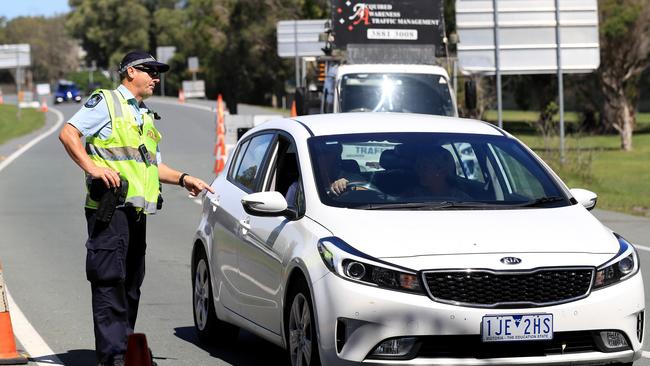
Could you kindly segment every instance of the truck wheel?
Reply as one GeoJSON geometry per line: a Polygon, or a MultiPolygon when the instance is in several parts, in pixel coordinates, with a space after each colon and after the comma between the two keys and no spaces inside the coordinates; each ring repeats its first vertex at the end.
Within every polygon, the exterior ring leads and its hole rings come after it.
{"type": "Polygon", "coordinates": [[[195,327],[199,340],[205,344],[209,344],[215,340],[225,340],[232,341],[236,339],[238,334],[239,329],[235,326],[218,319],[214,306],[211,281],[207,258],[203,250],[199,249],[196,259],[192,267],[193,309],[193,314],[195,327]]]}

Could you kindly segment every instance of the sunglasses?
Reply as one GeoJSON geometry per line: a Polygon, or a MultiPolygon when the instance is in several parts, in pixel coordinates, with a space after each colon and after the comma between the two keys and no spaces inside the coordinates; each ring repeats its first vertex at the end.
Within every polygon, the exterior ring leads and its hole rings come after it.
{"type": "Polygon", "coordinates": [[[138,67],[136,66],[133,68],[139,71],[147,73],[151,78],[157,78],[161,75],[160,74],[157,70],[155,70],[145,67],[138,67]]]}

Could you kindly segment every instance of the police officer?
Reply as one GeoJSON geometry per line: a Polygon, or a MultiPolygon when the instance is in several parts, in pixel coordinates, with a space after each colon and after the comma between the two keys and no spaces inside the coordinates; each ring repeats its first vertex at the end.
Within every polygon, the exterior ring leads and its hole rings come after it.
{"type": "Polygon", "coordinates": [[[128,335],[133,333],[137,315],[141,287],[145,272],[146,228],[147,215],[156,213],[161,183],[175,184],[185,188],[194,196],[205,190],[213,192],[212,188],[202,180],[176,170],[163,163],[158,147],[162,137],[154,125],[154,118],[160,118],[142,102],[151,95],[161,73],[169,70],[169,66],[156,61],[154,57],[144,51],[133,51],[125,55],[119,67],[121,85],[115,90],[97,90],[61,130],[59,138],[71,158],[85,173],[87,184],[100,183],[107,190],[119,188],[123,180],[129,183],[124,203],[116,208],[108,223],[98,220],[98,202],[88,192],[85,203],[85,212],[88,232],[86,264],[87,279],[91,282],[93,318],[98,365],[123,365],[128,335]],[[83,135],[86,141],[85,149],[80,139],[83,135]]]}

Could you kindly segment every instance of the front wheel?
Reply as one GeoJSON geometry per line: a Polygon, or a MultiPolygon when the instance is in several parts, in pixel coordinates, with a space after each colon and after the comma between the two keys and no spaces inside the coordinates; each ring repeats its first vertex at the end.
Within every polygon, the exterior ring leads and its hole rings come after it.
{"type": "Polygon", "coordinates": [[[192,268],[193,308],[193,312],[195,328],[199,339],[202,343],[208,344],[215,340],[232,340],[236,339],[239,329],[233,325],[219,320],[214,307],[212,289],[208,263],[207,258],[203,250],[200,250],[197,258],[192,268]]]}
{"type": "Polygon", "coordinates": [[[289,298],[291,305],[287,312],[287,333],[290,360],[292,366],[319,366],[320,362],[316,332],[316,326],[311,298],[309,290],[306,284],[301,281],[293,289],[289,298]]]}

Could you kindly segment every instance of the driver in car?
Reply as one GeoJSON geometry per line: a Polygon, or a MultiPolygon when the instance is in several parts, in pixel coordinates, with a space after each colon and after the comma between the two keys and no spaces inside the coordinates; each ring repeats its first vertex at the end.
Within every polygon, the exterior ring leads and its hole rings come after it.
{"type": "MultiPolygon", "coordinates": [[[[319,150],[317,161],[322,182],[328,182],[329,186],[329,192],[337,197],[347,190],[348,184],[352,181],[363,181],[364,179],[360,174],[351,167],[346,166],[352,164],[345,164],[341,157],[342,149],[342,145],[338,143],[334,144],[323,144],[319,150]]],[[[345,161],[356,164],[356,160],[345,161]]],[[[358,171],[358,165],[356,167],[358,171]]]]}

